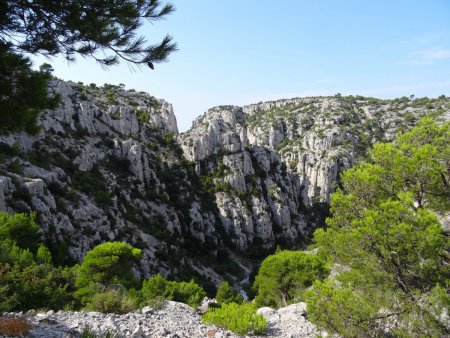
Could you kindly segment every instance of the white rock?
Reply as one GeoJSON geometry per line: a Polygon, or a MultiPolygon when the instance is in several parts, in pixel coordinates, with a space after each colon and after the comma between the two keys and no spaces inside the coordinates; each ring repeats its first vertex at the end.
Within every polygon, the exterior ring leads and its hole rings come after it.
{"type": "Polygon", "coordinates": [[[130,337],[133,338],[146,338],[147,336],[143,330],[141,326],[138,326],[138,327],[134,329],[130,337]]]}
{"type": "Polygon", "coordinates": [[[12,181],[9,177],[1,176],[0,177],[0,211],[6,211],[5,196],[5,194],[9,192],[12,188],[12,181]]]}
{"type": "Polygon", "coordinates": [[[263,317],[267,319],[269,317],[275,314],[277,314],[277,311],[269,307],[261,307],[263,308],[259,308],[256,312],[258,315],[262,315],[263,317]]]}
{"type": "Polygon", "coordinates": [[[144,314],[150,313],[150,314],[154,312],[154,309],[153,308],[149,306],[146,306],[141,309],[141,313],[144,314]]]}

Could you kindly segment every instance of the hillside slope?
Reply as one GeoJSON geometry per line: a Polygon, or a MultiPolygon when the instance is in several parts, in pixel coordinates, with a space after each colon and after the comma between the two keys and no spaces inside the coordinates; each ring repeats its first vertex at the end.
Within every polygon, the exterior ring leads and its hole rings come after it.
{"type": "Polygon", "coordinates": [[[432,116],[441,121],[450,119],[450,100],[444,96],[434,100],[426,98],[411,100],[406,97],[394,100],[381,100],[370,98],[337,95],[333,97],[322,97],[300,98],[261,103],[243,107],[224,106],[214,108],[195,120],[191,129],[178,137],[186,159],[194,162],[198,174],[209,178],[209,185],[213,187],[222,223],[235,245],[245,252],[255,242],[270,248],[276,240],[286,241],[307,235],[321,218],[320,206],[327,203],[339,179],[339,174],[364,156],[366,151],[374,142],[392,140],[396,132],[409,129],[423,116],[432,116]]]}
{"type": "Polygon", "coordinates": [[[37,136],[18,134],[0,137],[0,210],[11,212],[37,212],[43,240],[48,245],[59,264],[79,262],[92,247],[104,241],[125,241],[143,250],[143,258],[135,272],[145,277],[157,272],[181,278],[197,277],[210,284],[216,284],[226,273],[240,279],[246,274],[246,267],[234,262],[236,256],[261,256],[273,249],[276,244],[293,245],[309,234],[323,219],[324,212],[340,172],[359,159],[374,141],[391,139],[396,131],[409,128],[423,115],[432,115],[441,120],[448,120],[450,115],[450,98],[381,100],[359,97],[318,97],[261,103],[244,107],[215,107],[197,119],[189,131],[179,135],[171,104],[147,94],[110,85],[99,87],[54,80],[50,89],[61,94],[62,100],[59,109],[44,112],[40,118],[42,130],[37,136]]]}

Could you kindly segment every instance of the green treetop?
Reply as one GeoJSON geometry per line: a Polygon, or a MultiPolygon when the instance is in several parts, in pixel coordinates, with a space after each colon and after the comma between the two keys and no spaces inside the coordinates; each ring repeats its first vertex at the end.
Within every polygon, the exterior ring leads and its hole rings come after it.
{"type": "Polygon", "coordinates": [[[290,302],[301,299],[303,291],[313,283],[317,279],[321,279],[326,276],[327,270],[323,261],[317,256],[311,253],[283,250],[285,251],[279,251],[273,255],[269,256],[263,261],[256,277],[254,287],[258,294],[255,299],[258,306],[270,306],[274,307],[287,306],[290,302]]]}
{"type": "Polygon", "coordinates": [[[219,286],[216,296],[216,301],[217,299],[218,304],[225,304],[234,303],[241,304],[244,300],[242,295],[236,291],[232,289],[230,285],[227,281],[223,281],[219,286]]]}
{"type": "Polygon", "coordinates": [[[449,334],[450,329],[443,315],[450,302],[448,292],[450,276],[449,263],[449,239],[444,234],[443,229],[434,213],[449,210],[449,195],[448,182],[450,171],[449,161],[450,123],[439,126],[429,119],[424,119],[412,131],[398,136],[395,142],[375,145],[371,153],[370,161],[359,164],[342,175],[342,189],[333,194],[331,204],[332,217],[327,220],[328,229],[317,230],[313,236],[321,256],[327,258],[334,266],[334,277],[322,282],[316,281],[307,298],[309,318],[333,333],[337,333],[344,337],[358,337],[362,336],[377,337],[385,334],[406,337],[439,336],[449,334]]]}
{"type": "Polygon", "coordinates": [[[114,284],[120,284],[126,287],[134,286],[135,279],[131,271],[132,265],[140,259],[141,254],[141,250],[133,247],[127,243],[121,242],[107,242],[94,247],[85,257],[79,269],[76,284],[82,290],[78,293],[81,295],[85,292],[89,293],[95,284],[100,284],[104,286],[108,286],[114,284]]]}

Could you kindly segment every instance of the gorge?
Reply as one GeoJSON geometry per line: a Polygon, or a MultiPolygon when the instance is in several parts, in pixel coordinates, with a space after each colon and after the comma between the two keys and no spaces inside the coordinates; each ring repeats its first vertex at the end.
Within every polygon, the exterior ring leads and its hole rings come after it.
{"type": "Polygon", "coordinates": [[[0,137],[0,211],[15,212],[36,212],[43,242],[49,247],[57,264],[63,265],[81,261],[88,251],[98,244],[107,241],[124,241],[143,250],[141,263],[134,268],[134,274],[144,279],[156,273],[180,279],[197,278],[210,292],[225,278],[238,282],[247,274],[242,265],[251,267],[253,259],[260,259],[273,251],[277,245],[288,248],[305,246],[314,229],[323,225],[331,194],[339,185],[339,174],[363,158],[367,149],[375,142],[391,140],[396,132],[410,129],[421,116],[432,116],[439,121],[450,120],[450,97],[384,100],[357,96],[308,97],[258,103],[243,107],[231,106],[214,107],[194,121],[191,129],[184,133],[179,133],[171,104],[148,94],[112,85],[97,86],[52,79],[51,92],[61,94],[60,108],[46,111],[38,118],[42,129],[35,137],[21,132],[0,137]]]}

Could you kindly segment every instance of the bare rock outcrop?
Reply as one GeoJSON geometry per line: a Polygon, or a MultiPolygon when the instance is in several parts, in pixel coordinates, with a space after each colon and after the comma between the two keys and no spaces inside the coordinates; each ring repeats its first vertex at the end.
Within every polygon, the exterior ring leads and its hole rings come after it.
{"type": "MultiPolygon", "coordinates": [[[[233,261],[232,255],[262,257],[279,244],[286,246],[299,244],[323,221],[329,200],[342,171],[358,161],[373,142],[393,139],[396,131],[409,129],[420,117],[432,113],[436,119],[447,120],[450,115],[450,99],[444,96],[436,99],[411,99],[382,100],[360,97],[323,97],[299,98],[260,103],[243,107],[223,106],[213,108],[195,120],[191,129],[185,133],[179,134],[171,104],[148,94],[112,85],[97,86],[54,79],[49,92],[61,94],[61,103],[57,109],[44,111],[38,120],[42,130],[35,136],[19,133],[0,137],[0,211],[15,212],[37,212],[42,239],[56,257],[69,258],[57,264],[77,263],[97,244],[107,241],[124,241],[143,249],[143,258],[134,271],[141,278],[159,272],[164,275],[201,277],[206,284],[216,285],[224,274],[224,262],[233,261]]],[[[246,274],[240,270],[236,275],[246,274]]]]}

